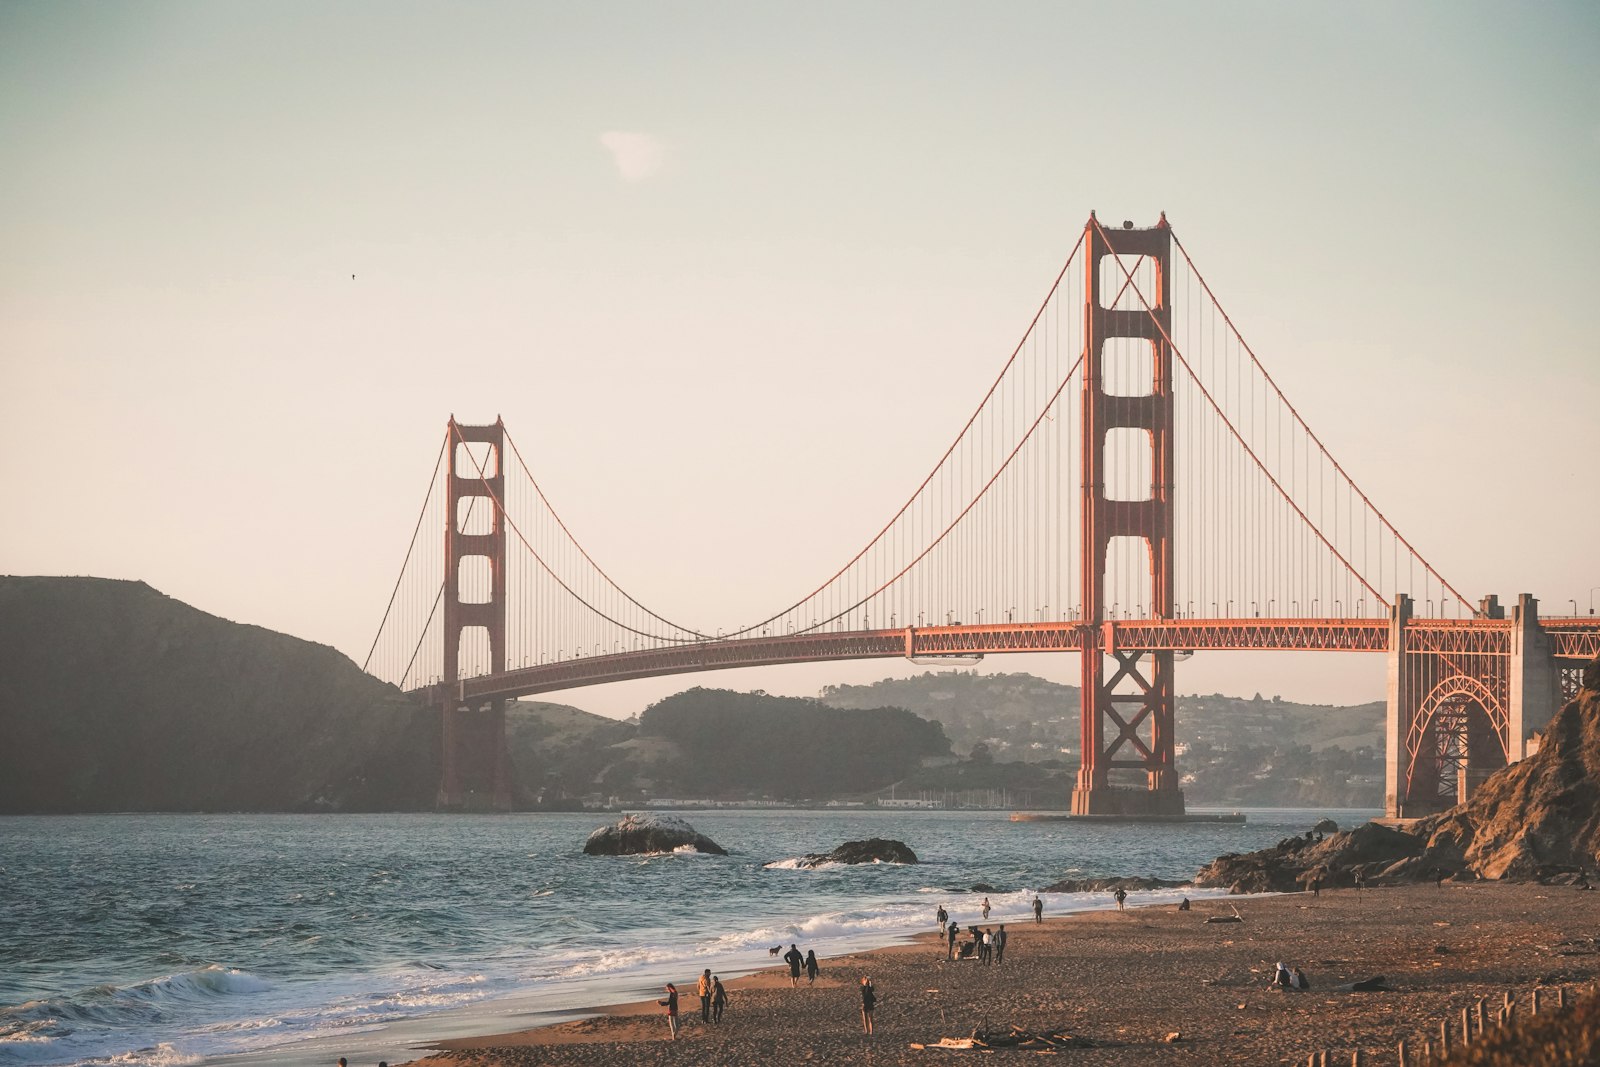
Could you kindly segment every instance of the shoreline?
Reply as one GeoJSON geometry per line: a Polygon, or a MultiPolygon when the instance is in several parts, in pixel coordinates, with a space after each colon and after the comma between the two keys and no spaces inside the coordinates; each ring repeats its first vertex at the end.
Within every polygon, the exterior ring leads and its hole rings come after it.
{"type": "Polygon", "coordinates": [[[1600,976],[1600,894],[1537,884],[1453,883],[1263,896],[1196,898],[1189,913],[1168,904],[1047,916],[1045,923],[1008,922],[1007,959],[999,966],[944,961],[943,943],[933,931],[913,935],[911,942],[828,957],[815,986],[790,989],[786,967],[767,967],[728,981],[729,1009],[721,1027],[701,1023],[692,973],[678,980],[683,1026],[679,1041],[669,1041],[662,1012],[653,999],[598,1006],[586,1017],[493,1035],[435,1040],[418,1047],[424,1067],[520,1067],[531,1064],[678,1063],[744,1065],[770,1056],[777,1040],[786,1055],[839,1063],[922,1063],[930,1054],[912,1047],[983,1030],[1071,1033],[1099,1046],[1072,1050],[1076,1061],[1119,1066],[1156,1061],[1232,1064],[1299,1062],[1320,1049],[1392,1056],[1398,1039],[1418,1041],[1482,997],[1527,996],[1532,987],[1586,989],[1600,976]],[[870,973],[879,994],[874,1036],[862,1036],[855,984],[870,973]],[[1313,984],[1307,992],[1276,992],[1267,983],[1277,959],[1303,968],[1313,984]],[[1380,974],[1394,991],[1358,994],[1338,987],[1380,974]],[[1237,905],[1243,923],[1205,924],[1208,915],[1231,915],[1237,905]]]}

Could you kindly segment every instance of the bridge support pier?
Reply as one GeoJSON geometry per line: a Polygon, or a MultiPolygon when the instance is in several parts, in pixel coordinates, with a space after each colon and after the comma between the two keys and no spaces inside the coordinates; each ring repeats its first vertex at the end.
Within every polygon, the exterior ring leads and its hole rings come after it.
{"type": "Polygon", "coordinates": [[[1513,762],[1531,754],[1528,743],[1533,733],[1544,730],[1561,703],[1561,675],[1550,637],[1538,623],[1538,600],[1529,594],[1521,594],[1512,614],[1508,739],[1508,759],[1513,762]]]}
{"type": "Polygon", "coordinates": [[[1406,670],[1406,625],[1411,616],[1413,606],[1410,596],[1398,594],[1391,610],[1386,681],[1385,754],[1385,816],[1391,819],[1407,818],[1405,801],[1409,785],[1409,756],[1407,742],[1411,719],[1418,702],[1414,694],[1411,676],[1406,670]]]}
{"type": "Polygon", "coordinates": [[[441,711],[442,739],[442,774],[437,806],[444,810],[467,811],[509,811],[512,805],[510,760],[505,740],[505,701],[497,700],[475,707],[452,700],[441,711]]]}

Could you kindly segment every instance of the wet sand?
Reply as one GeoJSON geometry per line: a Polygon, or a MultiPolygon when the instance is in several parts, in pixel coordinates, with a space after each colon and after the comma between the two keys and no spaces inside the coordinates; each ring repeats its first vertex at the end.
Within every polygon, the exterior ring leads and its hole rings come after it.
{"type": "MultiPolygon", "coordinates": [[[[728,982],[729,1008],[720,1027],[701,1023],[692,972],[680,980],[682,1032],[674,1043],[655,1001],[599,1008],[598,1017],[511,1034],[439,1042],[428,1067],[519,1067],[523,1065],[677,1064],[746,1065],[774,1060],[877,1065],[936,1063],[986,1054],[912,1049],[979,1029],[1071,1033],[1102,1046],[1060,1051],[1075,1064],[1304,1064],[1309,1053],[1331,1049],[1330,1062],[1348,1063],[1355,1048],[1372,1064],[1394,1063],[1399,1039],[1419,1040],[1483,996],[1498,1004],[1509,990],[1525,1005],[1535,984],[1553,1004],[1554,986],[1587,990],[1600,976],[1600,893],[1560,887],[1476,883],[1414,886],[1198,901],[1188,913],[1169,906],[1109,910],[1013,924],[1003,965],[946,962],[935,930],[913,944],[825,960],[816,986],[793,989],[783,967],[728,982]],[[1303,968],[1313,987],[1307,992],[1275,992],[1268,983],[1278,960],[1303,968]],[[856,982],[870,974],[879,996],[873,1037],[862,1035],[856,982]],[[1384,974],[1395,992],[1356,993],[1337,987],[1384,974]],[[1231,915],[1237,906],[1244,923],[1204,924],[1206,916],[1231,915]]],[[[1000,1049],[996,1057],[1031,1057],[1035,1053],[1000,1049]]]]}

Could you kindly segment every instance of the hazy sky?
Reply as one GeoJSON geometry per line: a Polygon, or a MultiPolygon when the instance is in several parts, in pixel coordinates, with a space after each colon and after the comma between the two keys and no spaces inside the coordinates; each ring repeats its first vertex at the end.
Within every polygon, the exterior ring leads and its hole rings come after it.
{"type": "MultiPolygon", "coordinates": [[[[1586,612],[1600,577],[1600,345],[1593,321],[1600,278],[1600,8],[1591,3],[709,4],[69,3],[0,4],[0,487],[0,571],[137,578],[206,610],[365,654],[398,569],[447,418],[506,422],[547,491],[600,564],[644,602],[710,627],[740,623],[811,590],[883,524],[945,448],[1020,335],[1089,213],[1148,224],[1164,209],[1223,302],[1301,412],[1381,509],[1466,594],[1535,592],[1548,613],[1586,612]]],[[[1269,692],[1316,702],[1382,698],[1382,657],[1206,656],[1181,665],[1180,690],[1269,692]]],[[[692,683],[801,693],[906,669],[876,662],[713,674],[584,690],[554,698],[617,716],[692,683]]],[[[992,659],[987,666],[1076,680],[1072,656],[992,659]]]]}

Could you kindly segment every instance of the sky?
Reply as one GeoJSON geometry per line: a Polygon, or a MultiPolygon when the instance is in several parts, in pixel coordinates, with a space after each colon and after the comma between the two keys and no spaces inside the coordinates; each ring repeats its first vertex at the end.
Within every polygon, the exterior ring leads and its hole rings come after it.
{"type": "MultiPolygon", "coordinates": [[[[1599,592],[1600,343],[1590,321],[1600,280],[1600,8],[1588,3],[1000,3],[11,3],[0,5],[0,548],[0,572],[136,578],[206,611],[332,645],[361,662],[393,585],[447,420],[505,421],[541,483],[590,553],[641,601],[717,627],[796,600],[856,551],[917,485],[977,403],[1072,248],[1088,214],[1149,224],[1164,210],[1242,332],[1331,452],[1412,543],[1467,595],[1534,593],[1548,614],[1586,613],[1599,592]]],[[[1177,688],[1339,703],[1382,698],[1383,657],[1203,654],[1181,665],[1177,688]]],[[[693,683],[801,694],[918,669],[877,661],[676,677],[580,690],[551,698],[620,717],[693,683]]],[[[993,657],[983,666],[1076,681],[1074,656],[993,657]]]]}

